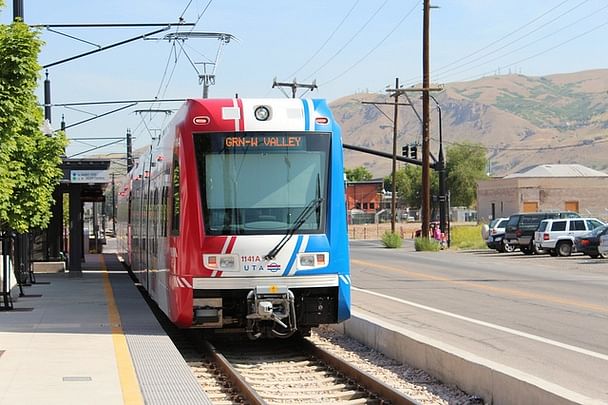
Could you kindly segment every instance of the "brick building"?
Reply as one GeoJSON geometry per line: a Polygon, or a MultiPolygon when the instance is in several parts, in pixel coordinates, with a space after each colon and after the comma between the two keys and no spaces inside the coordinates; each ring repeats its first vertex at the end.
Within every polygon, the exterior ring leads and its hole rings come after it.
{"type": "Polygon", "coordinates": [[[383,184],[383,179],[375,179],[377,180],[361,181],[348,181],[346,189],[347,210],[350,212],[353,209],[357,209],[369,214],[377,212],[381,207],[383,184]]]}
{"type": "Polygon", "coordinates": [[[607,219],[608,215],[608,174],[576,164],[567,165],[563,164],[547,164],[537,166],[522,172],[513,174],[500,178],[478,181],[477,186],[477,210],[479,220],[486,222],[491,218],[500,217],[507,217],[516,212],[550,211],[565,210],[578,212],[582,215],[607,219]]]}

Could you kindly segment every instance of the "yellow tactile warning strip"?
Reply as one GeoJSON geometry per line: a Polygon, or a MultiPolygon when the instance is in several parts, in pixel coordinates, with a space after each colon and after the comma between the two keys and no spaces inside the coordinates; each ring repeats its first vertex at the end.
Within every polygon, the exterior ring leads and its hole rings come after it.
{"type": "Polygon", "coordinates": [[[104,289],[108,305],[108,314],[114,347],[117,366],[124,404],[133,405],[145,404],[143,398],[135,371],[125,336],[122,329],[120,316],[115,301],[111,284],[103,256],[99,254],[101,269],[103,273],[104,289]]]}

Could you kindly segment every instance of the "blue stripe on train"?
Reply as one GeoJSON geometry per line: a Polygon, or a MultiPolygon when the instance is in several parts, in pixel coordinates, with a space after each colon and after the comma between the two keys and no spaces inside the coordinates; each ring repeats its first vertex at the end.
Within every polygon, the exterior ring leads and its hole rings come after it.
{"type": "Polygon", "coordinates": [[[303,240],[303,236],[299,235],[294,249],[287,265],[283,273],[283,276],[287,276],[295,262],[296,258],[297,255],[299,251],[303,240]]]}

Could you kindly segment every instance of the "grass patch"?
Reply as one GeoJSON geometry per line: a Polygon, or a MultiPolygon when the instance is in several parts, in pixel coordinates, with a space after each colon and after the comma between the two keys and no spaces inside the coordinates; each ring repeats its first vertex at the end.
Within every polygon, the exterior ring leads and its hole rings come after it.
{"type": "Polygon", "coordinates": [[[382,242],[386,248],[400,248],[402,245],[402,239],[399,234],[386,231],[383,235],[382,238],[382,242]]]}
{"type": "Polygon", "coordinates": [[[437,240],[430,238],[425,238],[417,237],[419,238],[415,238],[415,250],[418,251],[439,251],[440,249],[440,244],[437,240]]]}
{"type": "Polygon", "coordinates": [[[487,248],[486,244],[481,235],[481,230],[482,224],[478,225],[460,225],[451,227],[451,243],[449,247],[459,249],[474,249],[487,248]]]}

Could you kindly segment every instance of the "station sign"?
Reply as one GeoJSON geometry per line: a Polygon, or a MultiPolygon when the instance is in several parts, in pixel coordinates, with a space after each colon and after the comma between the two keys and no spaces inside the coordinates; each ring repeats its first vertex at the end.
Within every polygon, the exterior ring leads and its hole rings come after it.
{"type": "Polygon", "coordinates": [[[110,183],[110,174],[108,170],[70,170],[70,183],[84,183],[88,184],[93,183],[110,183]]]}

